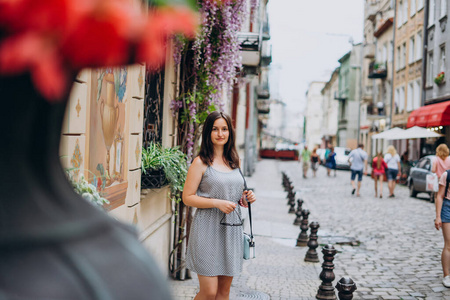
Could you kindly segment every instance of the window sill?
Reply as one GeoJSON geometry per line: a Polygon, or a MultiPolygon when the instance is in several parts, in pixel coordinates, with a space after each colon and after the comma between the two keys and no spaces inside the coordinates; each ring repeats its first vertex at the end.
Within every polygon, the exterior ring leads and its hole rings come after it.
{"type": "Polygon", "coordinates": [[[435,27],[435,23],[431,24],[429,24],[427,28],[428,29],[430,30],[431,29],[435,27]]]}
{"type": "Polygon", "coordinates": [[[440,22],[445,21],[443,20],[447,18],[447,14],[444,15],[439,18],[439,19],[440,22]]]}
{"type": "Polygon", "coordinates": [[[427,90],[433,89],[433,84],[427,83],[425,87],[426,91],[427,90]]]}

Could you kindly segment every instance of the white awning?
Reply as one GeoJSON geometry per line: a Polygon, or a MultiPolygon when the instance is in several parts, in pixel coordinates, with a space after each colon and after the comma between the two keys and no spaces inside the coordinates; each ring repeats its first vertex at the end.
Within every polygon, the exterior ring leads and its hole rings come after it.
{"type": "Polygon", "coordinates": [[[378,134],[373,135],[372,138],[373,139],[384,139],[391,140],[398,139],[402,139],[402,137],[407,130],[402,129],[397,127],[390,129],[382,132],[378,134]]]}

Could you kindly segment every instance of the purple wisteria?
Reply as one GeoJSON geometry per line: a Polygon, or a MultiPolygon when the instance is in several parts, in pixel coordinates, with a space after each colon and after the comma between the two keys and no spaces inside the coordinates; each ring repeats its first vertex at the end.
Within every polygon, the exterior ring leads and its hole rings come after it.
{"type": "Polygon", "coordinates": [[[178,66],[181,62],[182,58],[188,51],[192,51],[194,60],[193,67],[194,79],[191,87],[187,89],[176,99],[172,101],[171,108],[175,113],[184,108],[182,122],[189,123],[184,125],[185,139],[184,145],[190,162],[197,134],[198,124],[204,120],[206,114],[214,110],[224,108],[223,97],[224,93],[231,93],[238,72],[241,67],[240,46],[238,39],[238,33],[241,29],[243,24],[248,18],[250,9],[252,20],[258,13],[259,0],[238,0],[222,1],[198,0],[201,19],[201,27],[195,39],[187,48],[180,38],[174,40],[174,60],[178,66]]]}

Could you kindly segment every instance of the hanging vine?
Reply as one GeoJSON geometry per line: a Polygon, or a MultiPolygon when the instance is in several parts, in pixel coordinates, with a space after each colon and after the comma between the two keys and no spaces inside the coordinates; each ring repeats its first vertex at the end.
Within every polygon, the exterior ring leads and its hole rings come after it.
{"type": "Polygon", "coordinates": [[[188,162],[192,159],[195,153],[195,147],[200,136],[199,128],[210,112],[224,108],[223,97],[231,92],[237,73],[241,67],[240,46],[238,39],[238,33],[251,10],[253,16],[257,12],[258,0],[250,0],[250,6],[246,0],[217,1],[205,0],[199,0],[198,4],[201,17],[201,27],[194,41],[189,42],[177,37],[175,41],[174,59],[177,66],[181,66],[180,81],[180,95],[170,103],[174,115],[178,114],[179,142],[188,156],[188,162]]]}

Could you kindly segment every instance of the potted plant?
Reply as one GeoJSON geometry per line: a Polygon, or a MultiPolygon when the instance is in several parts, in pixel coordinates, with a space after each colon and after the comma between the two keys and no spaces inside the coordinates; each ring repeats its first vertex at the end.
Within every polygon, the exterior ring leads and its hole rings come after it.
{"type": "Polygon", "coordinates": [[[444,83],[445,77],[445,72],[441,72],[434,78],[434,82],[438,85],[440,85],[444,83]]]}
{"type": "Polygon", "coordinates": [[[151,143],[147,148],[143,148],[142,153],[142,167],[141,188],[159,188],[168,184],[170,185],[172,196],[182,191],[187,172],[187,166],[186,155],[177,147],[171,147],[165,148],[157,143],[151,143]]]}

